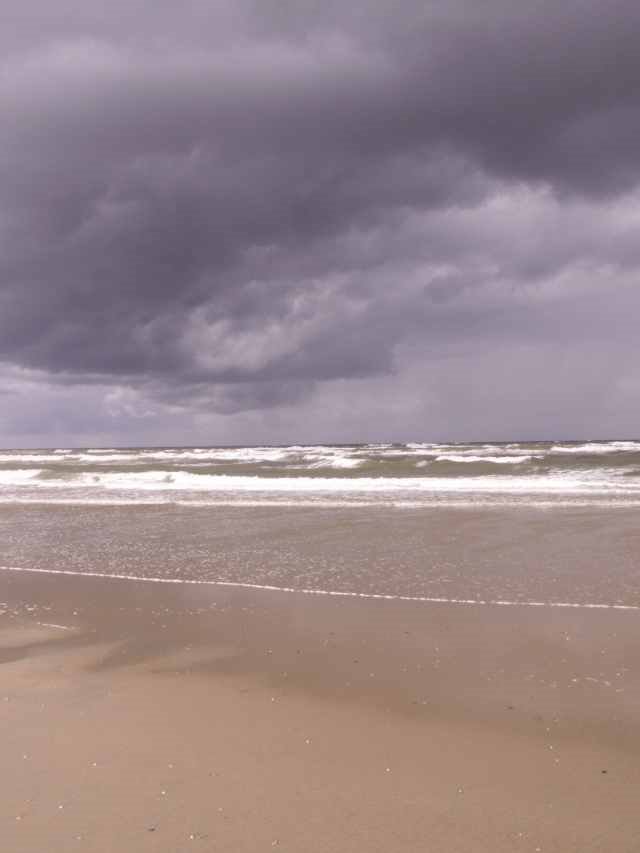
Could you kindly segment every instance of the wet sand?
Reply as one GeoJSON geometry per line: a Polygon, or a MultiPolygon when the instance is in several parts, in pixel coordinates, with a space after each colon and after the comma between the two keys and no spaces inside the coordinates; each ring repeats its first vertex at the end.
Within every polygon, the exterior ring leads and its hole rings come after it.
{"type": "Polygon", "coordinates": [[[557,851],[635,853],[640,847],[640,820],[637,804],[640,776],[640,637],[638,612],[485,607],[349,599],[105,579],[1,572],[0,587],[0,748],[2,752],[0,823],[4,849],[14,851],[180,851],[184,850],[393,851],[557,851]]]}

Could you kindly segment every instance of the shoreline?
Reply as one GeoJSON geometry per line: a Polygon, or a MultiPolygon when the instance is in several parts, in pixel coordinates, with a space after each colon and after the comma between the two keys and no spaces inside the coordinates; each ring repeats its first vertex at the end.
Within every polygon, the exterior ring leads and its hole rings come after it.
{"type": "Polygon", "coordinates": [[[237,581],[179,578],[167,578],[152,576],[144,576],[99,572],[87,572],[29,567],[5,566],[0,565],[0,572],[10,572],[97,578],[133,582],[204,586],[272,592],[291,594],[405,602],[470,606],[551,608],[597,610],[640,611],[640,605],[593,602],[538,601],[499,599],[487,599],[457,598],[334,590],[288,587],[237,581]]]}

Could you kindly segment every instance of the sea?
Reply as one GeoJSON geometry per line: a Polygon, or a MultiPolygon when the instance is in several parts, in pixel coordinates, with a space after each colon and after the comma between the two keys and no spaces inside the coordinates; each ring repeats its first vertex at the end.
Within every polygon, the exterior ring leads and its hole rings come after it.
{"type": "Polygon", "coordinates": [[[327,595],[387,597],[480,604],[640,608],[640,440],[576,441],[466,443],[424,442],[332,445],[11,449],[0,451],[0,569],[15,571],[90,573],[162,582],[215,584],[327,595]]]}
{"type": "Polygon", "coordinates": [[[611,441],[477,443],[457,444],[428,443],[345,445],[222,447],[94,448],[0,451],[0,503],[75,504],[176,504],[210,506],[238,504],[334,507],[347,506],[377,506],[416,507],[449,504],[504,504],[640,505],[640,440],[611,441]]]}

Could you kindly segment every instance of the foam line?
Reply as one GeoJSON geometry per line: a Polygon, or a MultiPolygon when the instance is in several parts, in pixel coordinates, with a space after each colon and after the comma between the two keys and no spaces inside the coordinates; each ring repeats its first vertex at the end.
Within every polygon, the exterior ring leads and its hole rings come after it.
{"type": "Polygon", "coordinates": [[[89,578],[114,579],[118,580],[166,584],[199,585],[267,591],[294,594],[367,599],[473,606],[497,606],[603,610],[640,611],[640,605],[629,605],[605,603],[591,603],[531,601],[525,601],[498,599],[471,599],[390,594],[304,588],[283,587],[245,582],[154,577],[125,575],[113,573],[83,572],[78,571],[6,566],[0,566],[0,571],[62,575],[89,578]]]}
{"type": "Polygon", "coordinates": [[[360,499],[342,500],[329,498],[288,500],[275,497],[262,499],[230,498],[181,499],[177,498],[158,499],[118,498],[61,498],[41,497],[19,498],[15,496],[0,497],[0,506],[22,506],[39,507],[48,506],[101,507],[164,507],[209,508],[229,507],[244,508],[276,508],[351,509],[396,509],[401,510],[422,509],[426,510],[441,509],[505,509],[538,509],[543,510],[560,508],[615,509],[640,508],[640,501],[634,498],[620,499],[576,498],[530,499],[526,497],[512,501],[495,494],[479,499],[457,498],[452,499],[442,498],[419,500],[390,499],[364,500],[360,499]]]}

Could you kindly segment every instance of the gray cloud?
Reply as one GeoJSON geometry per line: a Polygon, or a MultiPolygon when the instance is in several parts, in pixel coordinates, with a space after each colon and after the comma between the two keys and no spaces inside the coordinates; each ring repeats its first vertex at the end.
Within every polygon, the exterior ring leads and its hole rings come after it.
{"type": "MultiPolygon", "coordinates": [[[[277,411],[311,416],[326,430],[365,429],[343,411],[338,398],[378,384],[417,430],[426,415],[420,407],[402,405],[397,394],[422,395],[445,416],[455,408],[445,390],[474,365],[500,357],[529,360],[537,391],[537,350],[582,352],[551,396],[558,400],[566,383],[580,386],[580,362],[591,376],[588,353],[597,353],[610,388],[616,388],[616,356],[633,354],[638,300],[637,226],[640,111],[640,11],[635,3],[404,3],[401,13],[382,3],[255,2],[162,4],[70,2],[49,6],[29,0],[11,5],[11,25],[0,37],[0,185],[0,360],[11,383],[49,410],[64,398],[63,434],[92,435],[103,429],[125,441],[153,418],[166,429],[214,429],[223,438],[227,423],[251,437],[257,412],[278,436],[277,411]],[[90,400],[103,426],[75,419],[82,400],[90,400]],[[338,421],[310,412],[326,398],[338,421]]],[[[8,437],[23,433],[39,404],[31,401],[0,427],[8,437]]],[[[623,370],[621,422],[622,431],[633,410],[635,379],[623,370]]],[[[490,407],[498,424],[518,390],[507,383],[503,403],[490,407]]],[[[377,420],[379,433],[400,430],[390,414],[377,420]]],[[[592,423],[595,430],[617,426],[608,414],[592,423]]],[[[470,409],[482,405],[462,382],[470,409]]],[[[476,417],[474,429],[487,432],[491,425],[476,417]]],[[[567,403],[567,425],[580,406],[567,403]]]]}

